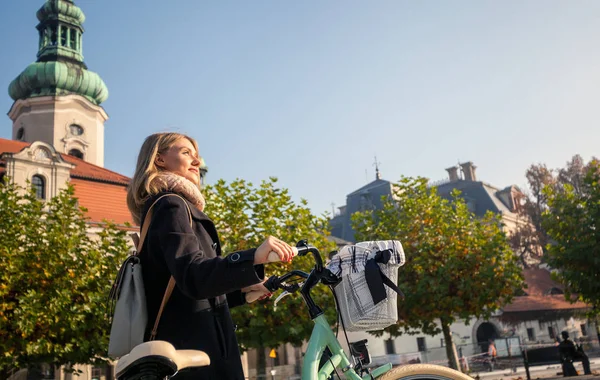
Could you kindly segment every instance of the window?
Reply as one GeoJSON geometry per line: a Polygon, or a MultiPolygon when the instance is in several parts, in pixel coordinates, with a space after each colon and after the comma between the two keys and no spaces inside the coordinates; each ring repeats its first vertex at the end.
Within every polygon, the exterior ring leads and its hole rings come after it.
{"type": "Polygon", "coordinates": [[[16,140],[21,141],[25,140],[24,139],[24,128],[22,127],[20,128],[19,128],[16,134],[16,140]]]}
{"type": "Polygon", "coordinates": [[[424,337],[418,337],[417,340],[418,351],[422,352],[427,350],[426,346],[426,342],[424,337]]]}
{"type": "Polygon", "coordinates": [[[67,46],[67,30],[69,30],[65,27],[60,27],[60,45],[63,46],[67,46]]]}
{"type": "Polygon", "coordinates": [[[549,338],[554,340],[555,338],[556,340],[556,335],[554,327],[550,326],[548,326],[548,330],[549,338]]]}
{"type": "Polygon", "coordinates": [[[68,155],[79,158],[79,159],[83,159],[84,157],[83,153],[80,150],[76,149],[71,149],[70,151],[69,149],[68,155]]]}
{"type": "Polygon", "coordinates": [[[386,354],[394,354],[396,353],[395,350],[394,340],[392,339],[388,339],[386,340],[385,341],[385,346],[386,354]]]}
{"type": "Polygon", "coordinates": [[[564,294],[564,292],[563,290],[556,287],[553,287],[547,292],[551,295],[559,295],[564,294]]]}
{"type": "Polygon", "coordinates": [[[535,333],[535,329],[533,328],[527,328],[527,332],[528,340],[531,341],[535,341],[536,339],[535,333]]]}
{"type": "Polygon", "coordinates": [[[31,182],[37,198],[40,199],[46,199],[45,188],[45,181],[43,177],[39,175],[34,175],[31,182]]]}
{"type": "Polygon", "coordinates": [[[69,129],[70,133],[75,136],[79,136],[83,134],[84,132],[83,128],[80,126],[76,124],[74,124],[69,127],[69,129]]]}
{"type": "Polygon", "coordinates": [[[75,29],[70,29],[70,47],[71,49],[76,50],[77,48],[77,33],[75,29]]]}
{"type": "Polygon", "coordinates": [[[581,324],[580,327],[582,336],[587,336],[587,325],[585,324],[581,324]]]}
{"type": "Polygon", "coordinates": [[[52,27],[51,30],[50,45],[52,46],[56,46],[57,42],[57,31],[55,27],[52,27]]]}

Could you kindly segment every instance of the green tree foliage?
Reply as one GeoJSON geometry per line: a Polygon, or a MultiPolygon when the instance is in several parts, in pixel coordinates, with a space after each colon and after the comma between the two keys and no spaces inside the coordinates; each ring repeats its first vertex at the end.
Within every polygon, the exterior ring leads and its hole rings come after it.
{"type": "Polygon", "coordinates": [[[532,164],[527,170],[525,174],[528,185],[524,198],[519,200],[518,217],[521,222],[515,232],[511,237],[511,247],[519,254],[524,268],[533,265],[545,260],[546,252],[550,238],[543,223],[543,214],[549,209],[548,196],[549,192],[544,189],[553,189],[553,193],[561,193],[565,185],[569,185],[574,193],[580,194],[582,190],[583,178],[586,174],[590,164],[586,164],[580,155],[575,155],[566,164],[564,168],[550,169],[544,164],[532,164]]]}
{"type": "MultiPolygon", "coordinates": [[[[256,187],[246,181],[238,179],[229,183],[222,180],[204,190],[207,201],[207,213],[215,223],[220,236],[225,254],[236,251],[257,247],[269,236],[274,236],[294,246],[299,240],[306,239],[325,255],[337,247],[327,239],[326,218],[312,215],[305,200],[301,200],[299,204],[292,200],[287,189],[276,188],[277,179],[271,178],[256,187]]],[[[267,300],[232,309],[232,316],[238,327],[236,334],[243,349],[255,348],[259,349],[259,354],[264,353],[264,348],[274,348],[284,343],[299,345],[310,336],[313,325],[300,294],[283,299],[278,305],[277,310],[273,310],[273,300],[267,300]]],[[[295,258],[291,264],[278,263],[268,264],[265,268],[266,276],[281,275],[293,269],[310,271],[315,264],[312,256],[295,258]]],[[[332,322],[335,315],[331,293],[323,286],[317,286],[314,292],[314,298],[317,304],[323,307],[332,322]]],[[[259,370],[264,369],[264,357],[259,364],[259,370]]]]}
{"type": "Polygon", "coordinates": [[[77,204],[72,187],[61,191],[59,195],[46,202],[36,199],[35,195],[7,182],[0,186],[0,282],[0,373],[11,368],[21,368],[42,363],[56,365],[99,362],[107,354],[109,325],[105,307],[108,293],[117,269],[127,250],[125,231],[120,230],[111,224],[106,224],[96,237],[90,237],[83,211],[77,204]]]}
{"type": "Polygon", "coordinates": [[[550,266],[558,270],[557,275],[559,281],[565,285],[565,294],[566,298],[573,301],[578,300],[585,302],[593,306],[594,313],[598,313],[600,306],[600,237],[598,226],[600,219],[600,163],[596,160],[592,160],[585,168],[585,174],[577,181],[564,183],[560,187],[548,186],[544,189],[544,193],[547,198],[548,209],[543,213],[543,226],[552,241],[548,246],[547,261],[550,266]]]}
{"type": "Polygon", "coordinates": [[[522,288],[522,277],[517,258],[511,250],[506,237],[502,231],[500,219],[490,212],[480,219],[475,217],[468,209],[463,199],[455,192],[451,202],[440,197],[434,187],[428,187],[426,178],[403,178],[394,188],[393,199],[385,199],[382,210],[371,210],[358,213],[352,217],[356,240],[384,240],[393,239],[402,241],[408,262],[400,269],[399,286],[406,296],[406,300],[398,302],[400,322],[387,330],[393,335],[419,330],[432,335],[444,332],[449,362],[453,368],[458,368],[456,354],[449,326],[457,320],[468,321],[472,318],[487,318],[494,311],[511,300],[516,290],[522,288]]]}

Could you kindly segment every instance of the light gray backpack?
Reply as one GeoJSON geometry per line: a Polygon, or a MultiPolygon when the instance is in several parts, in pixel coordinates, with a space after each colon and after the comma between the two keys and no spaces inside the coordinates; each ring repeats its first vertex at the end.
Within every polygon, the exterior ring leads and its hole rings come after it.
{"type": "MultiPolygon", "coordinates": [[[[109,313],[112,317],[108,354],[112,358],[118,358],[127,354],[136,346],[144,342],[144,336],[148,320],[142,270],[139,255],[143,247],[152,218],[153,208],[160,199],[167,196],[179,196],[175,194],[167,194],[158,198],[149,208],[141,228],[141,236],[131,235],[137,248],[125,261],[121,267],[109,295],[109,313]]],[[[149,339],[154,340],[157,332],[160,319],[165,306],[169,299],[175,285],[175,279],[171,277],[168,284],[149,339]]],[[[188,203],[184,200],[189,212],[190,224],[192,224],[192,216],[188,203]]]]}

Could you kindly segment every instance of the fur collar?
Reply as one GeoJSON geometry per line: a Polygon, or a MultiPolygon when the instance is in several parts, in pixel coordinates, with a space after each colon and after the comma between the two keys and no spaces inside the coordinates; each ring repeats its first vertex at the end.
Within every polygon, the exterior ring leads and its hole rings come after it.
{"type": "Polygon", "coordinates": [[[156,185],[160,192],[165,191],[169,191],[174,192],[182,196],[201,211],[203,211],[206,203],[204,197],[201,192],[199,187],[186,178],[170,172],[160,172],[152,181],[152,185],[156,185]]]}

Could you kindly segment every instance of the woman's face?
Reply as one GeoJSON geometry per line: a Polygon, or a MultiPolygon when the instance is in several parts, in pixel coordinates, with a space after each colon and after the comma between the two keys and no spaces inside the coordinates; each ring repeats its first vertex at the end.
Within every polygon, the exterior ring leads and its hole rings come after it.
{"type": "Polygon", "coordinates": [[[181,138],[174,143],[166,152],[158,154],[155,161],[155,164],[162,169],[176,174],[186,178],[197,185],[200,183],[200,173],[199,169],[200,165],[200,160],[192,142],[186,138],[181,138]]]}

